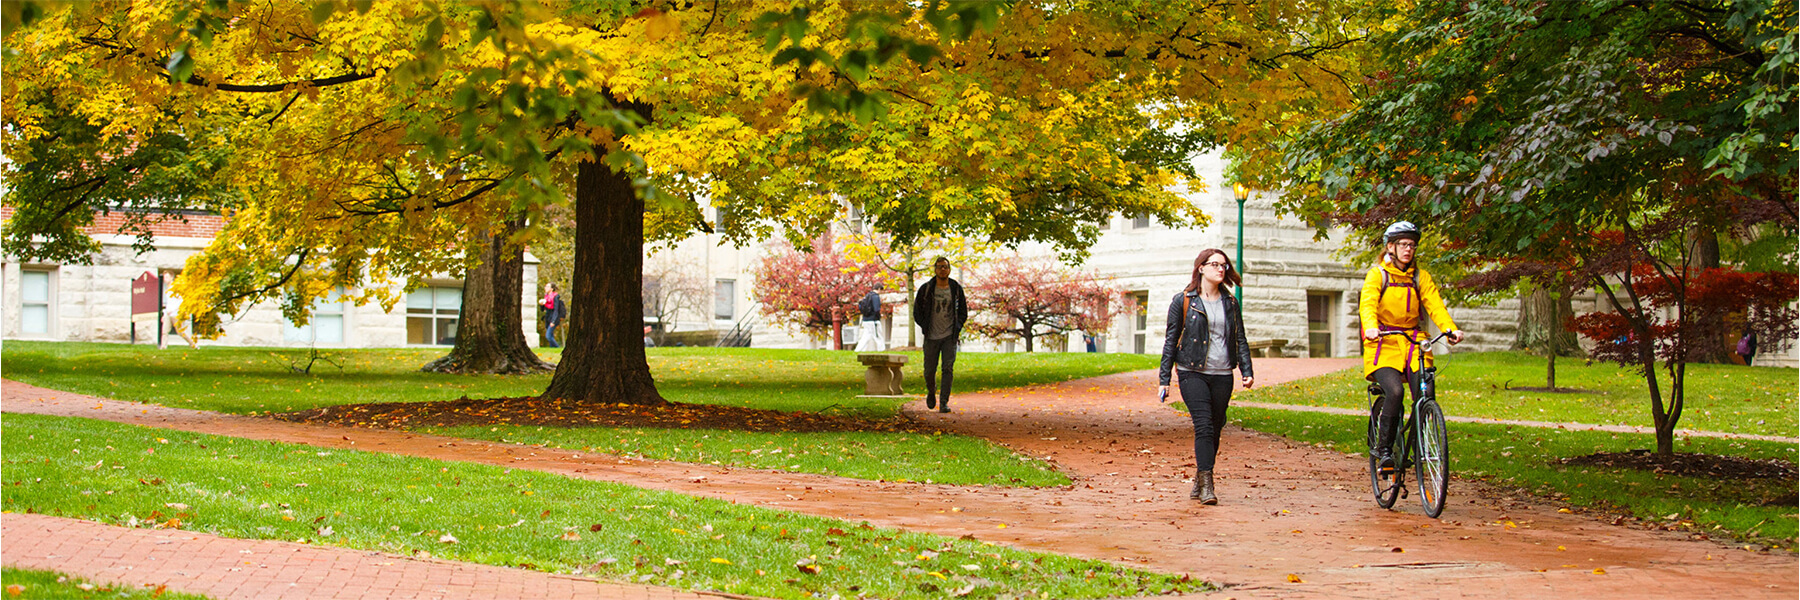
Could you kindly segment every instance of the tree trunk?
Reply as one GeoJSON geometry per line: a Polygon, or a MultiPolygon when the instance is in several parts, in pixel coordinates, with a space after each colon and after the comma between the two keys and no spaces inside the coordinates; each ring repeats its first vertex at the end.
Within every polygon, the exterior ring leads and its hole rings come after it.
{"type": "Polygon", "coordinates": [[[1518,326],[1513,349],[1547,352],[1553,345],[1561,356],[1578,357],[1583,356],[1576,334],[1563,326],[1564,320],[1573,313],[1571,294],[1565,292],[1554,297],[1548,287],[1538,286],[1521,296],[1518,317],[1518,326]]]}
{"type": "MultiPolygon", "coordinates": [[[[1721,312],[1708,311],[1699,317],[1700,325],[1695,331],[1704,332],[1699,339],[1694,340],[1689,355],[1689,362],[1717,364],[1733,364],[1732,358],[1735,353],[1735,340],[1724,325],[1725,315],[1721,312]]],[[[1717,235],[1710,230],[1696,229],[1690,234],[1693,251],[1693,266],[1700,269],[1713,269],[1722,266],[1717,235]]]]}
{"type": "Polygon", "coordinates": [[[523,217],[507,221],[501,229],[485,239],[480,263],[467,269],[457,328],[456,343],[448,355],[428,363],[421,369],[428,372],[472,374],[527,374],[551,370],[553,366],[543,361],[531,350],[523,332],[520,302],[523,290],[523,248],[508,244],[509,237],[523,227],[523,217]]]}
{"type": "MultiPolygon", "coordinates": [[[[594,159],[578,164],[576,188],[576,231],[569,325],[563,359],[542,398],[583,402],[664,405],[668,402],[659,394],[649,370],[643,344],[642,268],[644,202],[633,187],[630,174],[617,172],[594,159]]],[[[648,107],[621,103],[647,117],[648,107]]]]}

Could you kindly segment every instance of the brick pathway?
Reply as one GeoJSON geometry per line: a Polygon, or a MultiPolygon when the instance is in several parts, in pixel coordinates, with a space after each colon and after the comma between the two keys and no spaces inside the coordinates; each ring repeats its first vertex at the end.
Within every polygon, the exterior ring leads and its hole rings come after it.
{"type": "MultiPolygon", "coordinates": [[[[979,435],[1056,463],[1076,480],[1070,488],[1023,489],[906,484],[652,461],[378,430],[329,428],[110,401],[4,382],[5,411],[76,415],[207,433],[502,465],[735,501],[956,537],[966,535],[1018,547],[1103,559],[1164,572],[1185,572],[1227,586],[1220,598],[1466,597],[1514,600],[1521,597],[1633,598],[1678,590],[1686,597],[1791,599],[1800,594],[1799,569],[1793,554],[1744,551],[1677,532],[1649,531],[1609,525],[1535,501],[1476,494],[1468,481],[1453,483],[1450,507],[1441,521],[1420,516],[1416,500],[1385,511],[1369,502],[1364,459],[1233,427],[1225,431],[1219,469],[1221,505],[1201,507],[1185,499],[1192,468],[1191,438],[1186,420],[1153,401],[1154,372],[1137,372],[1065,383],[957,396],[952,415],[924,412],[921,403],[907,405],[916,417],[954,431],[979,435]]],[[[1271,384],[1345,368],[1355,360],[1276,359],[1257,361],[1258,382],[1271,384]]],[[[10,524],[6,562],[12,563],[10,524]]]]}
{"type": "Polygon", "coordinates": [[[272,541],[225,538],[199,532],[123,528],[87,521],[42,515],[8,513],[0,516],[0,551],[7,566],[77,574],[92,581],[171,589],[221,599],[324,599],[329,598],[403,600],[497,599],[690,600],[744,597],[735,595],[699,593],[650,586],[617,584],[576,577],[475,564],[411,558],[382,553],[272,541]]]}

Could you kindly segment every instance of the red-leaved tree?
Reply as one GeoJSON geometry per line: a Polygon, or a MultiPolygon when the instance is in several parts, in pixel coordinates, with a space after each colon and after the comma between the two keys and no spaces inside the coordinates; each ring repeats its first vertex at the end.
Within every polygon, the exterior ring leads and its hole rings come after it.
{"type": "Polygon", "coordinates": [[[1107,328],[1120,308],[1123,291],[1109,280],[1090,273],[1067,269],[1047,259],[1026,259],[1015,256],[996,261],[983,268],[969,287],[967,294],[972,316],[967,326],[975,334],[994,340],[1022,337],[1027,352],[1033,351],[1035,337],[1078,331],[1098,332],[1107,328]]]}
{"type": "MultiPolygon", "coordinates": [[[[1594,234],[1596,253],[1588,256],[1582,272],[1614,306],[1616,310],[1582,315],[1572,322],[1576,331],[1596,342],[1592,358],[1637,366],[1648,385],[1659,454],[1673,454],[1673,435],[1685,406],[1685,366],[1726,336],[1726,323],[1736,321],[1766,340],[1786,340],[1796,335],[1796,320],[1800,315],[1792,306],[1800,292],[1796,287],[1800,280],[1792,271],[1748,272],[1734,268],[1702,268],[1692,265],[1694,243],[1685,241],[1682,233],[1692,229],[1692,223],[1672,214],[1638,225],[1594,234]],[[1666,403],[1656,379],[1659,360],[1670,379],[1666,403]]],[[[1791,231],[1792,215],[1784,210],[1777,217],[1791,231]]]]}
{"type": "MultiPolygon", "coordinates": [[[[824,340],[831,333],[834,311],[844,316],[845,322],[854,322],[858,317],[856,305],[869,291],[885,292],[883,268],[873,263],[858,263],[840,252],[829,232],[814,241],[811,251],[798,249],[784,242],[775,245],[770,253],[763,257],[755,270],[754,298],[760,303],[762,313],[776,323],[800,330],[815,340],[824,340]]],[[[893,305],[883,304],[883,314],[892,313],[893,305]]]]}

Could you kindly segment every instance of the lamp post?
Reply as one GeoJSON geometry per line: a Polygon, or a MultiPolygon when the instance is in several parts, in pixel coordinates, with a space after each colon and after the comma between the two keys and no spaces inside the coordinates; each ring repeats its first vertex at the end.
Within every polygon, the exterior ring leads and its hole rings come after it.
{"type": "MultiPolygon", "coordinates": [[[[1250,189],[1242,183],[1234,183],[1233,188],[1238,208],[1237,230],[1237,250],[1235,262],[1241,278],[1244,272],[1243,252],[1244,222],[1244,206],[1250,189]]],[[[1242,294],[1242,281],[1239,285],[1234,287],[1234,293],[1241,306],[1242,294]]]]}

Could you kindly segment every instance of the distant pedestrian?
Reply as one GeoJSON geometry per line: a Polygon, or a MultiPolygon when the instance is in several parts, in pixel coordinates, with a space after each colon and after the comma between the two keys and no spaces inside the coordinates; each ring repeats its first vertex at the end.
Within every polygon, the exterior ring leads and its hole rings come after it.
{"type": "Polygon", "coordinates": [[[1737,343],[1736,353],[1742,357],[1745,366],[1751,366],[1753,357],[1756,353],[1758,344],[1756,335],[1754,331],[1749,331],[1737,343]]]}
{"type": "Polygon", "coordinates": [[[1086,352],[1091,353],[1098,353],[1098,334],[1083,333],[1083,337],[1086,352]]]}
{"type": "Polygon", "coordinates": [[[950,412],[948,406],[959,339],[968,315],[966,295],[960,283],[950,278],[951,266],[947,258],[939,257],[933,264],[934,276],[917,289],[913,304],[913,320],[924,332],[924,379],[927,392],[927,408],[936,408],[941,414],[950,412]],[[942,364],[942,387],[937,386],[937,368],[941,358],[942,364]]]}
{"type": "Polygon", "coordinates": [[[646,325],[643,329],[644,336],[643,341],[644,347],[655,347],[656,345],[655,341],[652,336],[653,326],[646,325]]]}
{"type": "Polygon", "coordinates": [[[561,346],[556,337],[556,332],[566,315],[567,307],[556,283],[551,282],[545,284],[545,292],[540,305],[544,312],[546,347],[554,348],[561,346]]]}
{"type": "Polygon", "coordinates": [[[1239,371],[1244,388],[1249,389],[1254,383],[1251,357],[1244,328],[1240,305],[1227,288],[1238,285],[1241,280],[1224,251],[1206,248],[1197,256],[1189,285],[1173,298],[1167,314],[1165,341],[1161,355],[1158,402],[1166,400],[1172,369],[1178,377],[1179,390],[1193,425],[1197,475],[1189,497],[1208,505],[1217,504],[1213,475],[1220,439],[1233,386],[1232,369],[1239,371]]]}
{"type": "Polygon", "coordinates": [[[886,350],[886,344],[881,335],[880,327],[882,302],[878,291],[872,290],[859,302],[858,307],[861,317],[861,330],[855,350],[857,352],[879,352],[886,350]]]}

